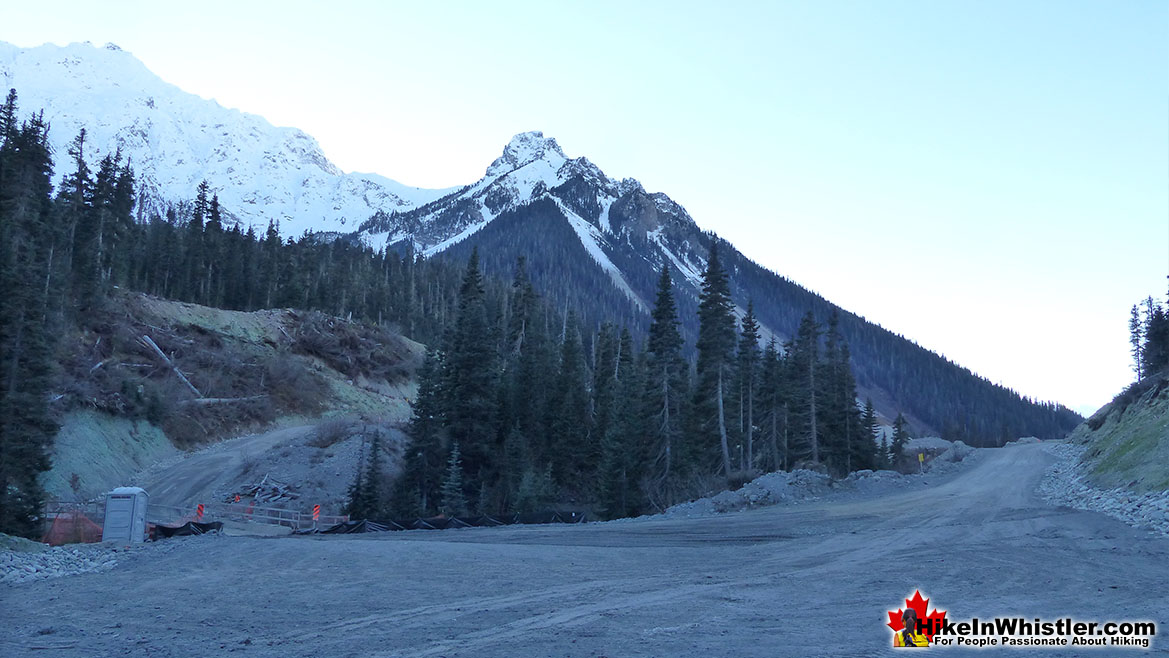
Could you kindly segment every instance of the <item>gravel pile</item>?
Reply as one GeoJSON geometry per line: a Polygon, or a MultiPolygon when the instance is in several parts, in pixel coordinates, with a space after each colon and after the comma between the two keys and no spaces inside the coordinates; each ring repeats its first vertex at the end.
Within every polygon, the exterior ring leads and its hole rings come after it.
{"type": "Polygon", "coordinates": [[[1088,482],[1085,470],[1079,459],[1085,449],[1083,445],[1047,443],[1043,449],[1059,458],[1048,470],[1038,489],[1046,500],[1054,504],[1063,505],[1077,509],[1101,512],[1134,526],[1148,529],[1169,538],[1169,491],[1152,492],[1144,494],[1138,494],[1122,488],[1103,490],[1094,487],[1088,482]]]}
{"type": "Polygon", "coordinates": [[[816,499],[832,489],[832,479],[827,475],[804,469],[798,469],[790,472],[777,472],[764,474],[735,491],[724,491],[713,496],[673,506],[665,511],[666,517],[685,516],[683,517],[724,513],[762,506],[816,499]]]}
{"type": "Polygon", "coordinates": [[[118,563],[113,549],[97,545],[76,545],[51,548],[36,551],[16,550],[0,550],[0,583],[14,584],[78,574],[99,572],[111,569],[118,563]]]}
{"type": "Polygon", "coordinates": [[[686,517],[705,516],[779,504],[791,504],[817,500],[823,497],[861,496],[866,497],[886,493],[896,489],[928,486],[940,476],[952,474],[965,467],[964,461],[976,462],[982,453],[958,440],[952,443],[941,439],[927,439],[920,447],[945,448],[945,452],[927,463],[924,472],[905,475],[891,470],[858,470],[839,480],[833,480],[830,476],[809,470],[798,469],[790,472],[777,472],[764,474],[735,491],[724,491],[713,496],[675,505],[664,512],[665,517],[686,517]]]}
{"type": "Polygon", "coordinates": [[[956,440],[934,461],[939,462],[959,462],[974,453],[974,448],[960,440],[956,440]]]}

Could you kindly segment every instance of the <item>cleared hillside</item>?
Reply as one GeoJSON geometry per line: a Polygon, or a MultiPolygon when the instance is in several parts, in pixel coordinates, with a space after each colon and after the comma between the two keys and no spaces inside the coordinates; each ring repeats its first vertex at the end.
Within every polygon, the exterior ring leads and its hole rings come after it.
{"type": "Polygon", "coordinates": [[[362,418],[380,425],[398,425],[408,418],[415,389],[413,374],[422,357],[423,346],[383,328],[314,313],[283,309],[248,312],[230,311],[117,291],[103,308],[80,321],[76,333],[65,338],[54,408],[62,423],[53,448],[54,468],[45,475],[46,489],[55,497],[72,498],[74,485],[83,499],[126,481],[127,476],[159,460],[230,437],[292,425],[305,425],[326,417],[362,418]]]}

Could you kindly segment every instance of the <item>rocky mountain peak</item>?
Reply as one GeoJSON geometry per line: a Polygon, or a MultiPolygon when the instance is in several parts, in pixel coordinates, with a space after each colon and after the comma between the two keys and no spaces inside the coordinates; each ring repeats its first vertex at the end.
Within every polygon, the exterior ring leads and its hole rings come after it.
{"type": "Polygon", "coordinates": [[[538,160],[546,160],[555,166],[560,165],[567,159],[554,138],[546,138],[541,131],[531,131],[518,134],[511,139],[504,149],[503,154],[489,166],[486,173],[487,177],[497,177],[538,160]]]}

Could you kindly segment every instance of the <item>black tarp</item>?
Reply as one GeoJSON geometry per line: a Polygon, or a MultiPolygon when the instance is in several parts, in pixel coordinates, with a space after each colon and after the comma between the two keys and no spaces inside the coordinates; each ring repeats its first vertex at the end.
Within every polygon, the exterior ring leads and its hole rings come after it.
{"type": "Polygon", "coordinates": [[[319,531],[320,534],[346,534],[387,531],[391,528],[381,523],[368,520],[357,520],[344,522],[319,531]]]}
{"type": "Polygon", "coordinates": [[[487,527],[520,524],[587,523],[587,515],[580,512],[563,512],[547,511],[543,512],[491,516],[485,515],[470,517],[435,517],[387,520],[357,520],[344,522],[327,528],[310,530],[305,532],[321,534],[343,534],[416,529],[436,530],[471,527],[487,527]]]}
{"type": "Polygon", "coordinates": [[[201,535],[210,532],[218,532],[222,530],[223,526],[223,522],[200,523],[191,521],[179,526],[175,526],[155,525],[152,537],[158,539],[180,536],[186,536],[201,535]]]}

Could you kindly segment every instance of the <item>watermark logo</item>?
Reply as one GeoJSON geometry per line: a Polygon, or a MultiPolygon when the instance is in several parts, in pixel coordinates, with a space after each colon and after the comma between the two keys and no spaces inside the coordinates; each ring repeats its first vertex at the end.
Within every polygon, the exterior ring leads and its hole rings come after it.
{"type": "Polygon", "coordinates": [[[905,599],[905,606],[895,611],[888,611],[889,620],[887,626],[894,631],[893,647],[912,647],[929,646],[935,636],[945,624],[946,612],[935,609],[927,614],[930,599],[922,597],[920,590],[916,590],[912,598],[905,599]]]}
{"type": "Polygon", "coordinates": [[[1124,648],[1149,649],[1156,634],[1156,622],[1149,620],[1088,620],[1071,617],[1048,618],[1019,616],[1015,614],[999,615],[990,618],[952,619],[945,610],[930,609],[930,600],[916,590],[912,598],[905,599],[905,607],[887,611],[888,619],[887,626],[893,631],[893,647],[1027,648],[1106,647],[1112,650],[1124,648]]]}

